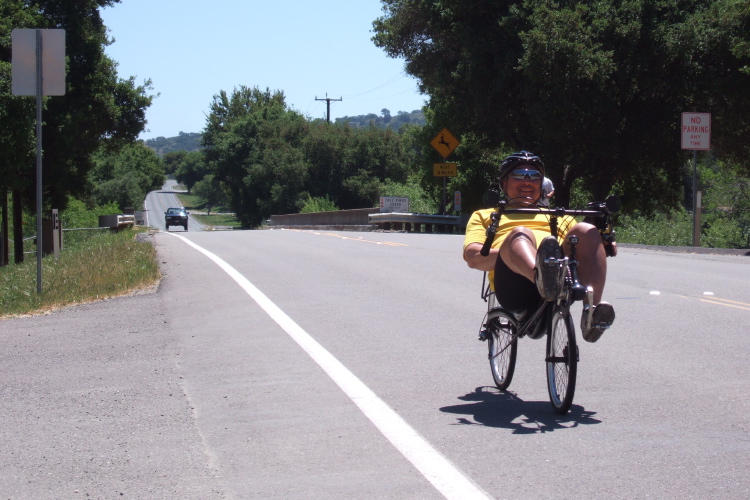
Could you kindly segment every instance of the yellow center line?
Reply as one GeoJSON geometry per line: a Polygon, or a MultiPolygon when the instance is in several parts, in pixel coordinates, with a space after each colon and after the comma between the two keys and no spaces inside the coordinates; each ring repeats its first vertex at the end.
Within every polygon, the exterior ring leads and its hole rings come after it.
{"type": "Polygon", "coordinates": [[[716,297],[712,297],[708,299],[705,300],[713,300],[722,302],[726,302],[740,305],[750,307],[750,303],[747,303],[725,299],[720,298],[716,297]]]}
{"type": "Polygon", "coordinates": [[[319,235],[335,237],[345,240],[358,242],[362,242],[392,246],[400,247],[401,246],[406,247],[410,246],[410,245],[393,242],[383,241],[368,240],[361,238],[354,238],[347,236],[340,235],[335,233],[326,233],[322,232],[305,230],[295,229],[287,229],[290,231],[303,232],[310,233],[315,235],[319,235]]]}
{"type": "Polygon", "coordinates": [[[704,298],[701,296],[697,296],[698,300],[703,302],[731,307],[737,308],[750,311],[750,304],[742,302],[725,299],[714,297],[708,298],[704,298]]]}

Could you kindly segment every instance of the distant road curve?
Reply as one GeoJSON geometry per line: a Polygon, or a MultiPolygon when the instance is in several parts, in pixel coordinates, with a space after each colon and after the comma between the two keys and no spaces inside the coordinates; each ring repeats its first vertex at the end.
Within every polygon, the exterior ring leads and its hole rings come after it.
{"type": "MultiPolygon", "coordinates": [[[[174,189],[177,184],[176,180],[168,179],[160,191],[153,191],[148,194],[145,201],[146,213],[146,225],[165,232],[167,229],[165,225],[164,214],[169,207],[182,207],[174,189]]],[[[195,218],[189,215],[189,221],[188,226],[190,231],[196,230],[201,231],[205,230],[206,226],[202,224],[195,218]]],[[[169,231],[184,231],[180,227],[172,226],[169,231]]]]}

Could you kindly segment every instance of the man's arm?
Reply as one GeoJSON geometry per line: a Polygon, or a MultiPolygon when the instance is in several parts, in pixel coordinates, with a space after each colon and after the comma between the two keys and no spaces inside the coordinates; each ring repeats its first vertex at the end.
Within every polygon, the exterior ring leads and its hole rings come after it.
{"type": "Polygon", "coordinates": [[[470,243],[464,250],[464,258],[470,268],[477,269],[483,271],[493,271],[497,261],[499,250],[491,247],[489,255],[485,257],[480,254],[483,245],[479,243],[470,243]]]}

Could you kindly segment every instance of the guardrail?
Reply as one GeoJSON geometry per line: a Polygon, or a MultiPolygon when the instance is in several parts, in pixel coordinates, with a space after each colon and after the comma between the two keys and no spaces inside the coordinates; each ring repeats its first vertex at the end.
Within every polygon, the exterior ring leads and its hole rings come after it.
{"type": "Polygon", "coordinates": [[[309,213],[303,214],[271,215],[270,226],[274,227],[300,229],[328,229],[370,231],[379,229],[411,232],[463,233],[469,216],[452,216],[406,213],[380,213],[378,208],[360,209],[309,213]]]}
{"type": "Polygon", "coordinates": [[[272,215],[270,219],[270,224],[272,227],[301,228],[337,228],[345,229],[350,228],[358,230],[368,230],[372,229],[368,218],[370,214],[379,212],[379,208],[367,208],[363,209],[356,209],[325,212],[318,212],[299,214],[272,215]]]}
{"type": "Polygon", "coordinates": [[[464,232],[469,216],[459,215],[455,216],[405,213],[378,213],[369,215],[370,222],[376,224],[378,228],[386,230],[393,230],[410,232],[443,233],[454,233],[461,234],[464,232]]]}
{"type": "Polygon", "coordinates": [[[135,225],[135,215],[117,214],[112,215],[105,215],[99,216],[99,227],[109,228],[114,231],[118,231],[135,225]]]}

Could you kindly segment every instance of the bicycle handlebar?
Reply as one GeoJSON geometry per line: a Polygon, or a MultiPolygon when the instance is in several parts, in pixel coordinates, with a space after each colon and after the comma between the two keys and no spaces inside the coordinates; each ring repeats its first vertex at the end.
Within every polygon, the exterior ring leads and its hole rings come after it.
{"type": "MultiPolygon", "coordinates": [[[[614,231],[611,227],[609,218],[611,214],[607,202],[593,202],[589,203],[589,209],[574,210],[563,208],[507,208],[507,201],[504,200],[499,202],[496,209],[491,215],[492,222],[487,229],[487,236],[479,255],[484,257],[488,256],[493,241],[501,218],[502,214],[546,214],[552,217],[556,217],[568,215],[573,216],[580,216],[598,218],[606,218],[602,227],[597,225],[604,241],[610,243],[614,241],[614,231]]],[[[606,254],[609,256],[611,252],[609,249],[606,254]]]]}
{"type": "Polygon", "coordinates": [[[610,213],[602,210],[572,209],[559,208],[549,209],[517,208],[515,209],[503,209],[501,214],[547,214],[551,216],[562,216],[567,215],[578,216],[605,217],[610,213]]]}

